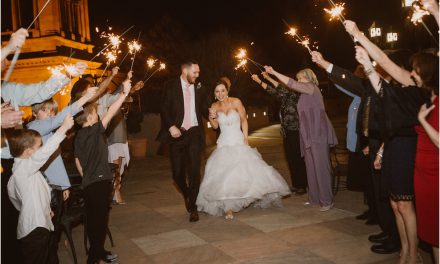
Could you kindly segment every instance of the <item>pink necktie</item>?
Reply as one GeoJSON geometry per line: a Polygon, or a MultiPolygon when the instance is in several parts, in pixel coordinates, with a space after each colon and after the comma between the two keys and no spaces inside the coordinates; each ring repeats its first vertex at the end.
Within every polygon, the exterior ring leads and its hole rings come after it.
{"type": "Polygon", "coordinates": [[[187,131],[190,127],[191,129],[191,99],[192,101],[190,90],[190,84],[185,84],[184,95],[184,112],[185,110],[184,117],[183,126],[187,131]]]}

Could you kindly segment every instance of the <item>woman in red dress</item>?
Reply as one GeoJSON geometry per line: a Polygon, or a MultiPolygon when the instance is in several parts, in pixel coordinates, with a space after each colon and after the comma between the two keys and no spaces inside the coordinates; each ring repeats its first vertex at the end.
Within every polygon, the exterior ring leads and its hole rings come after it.
{"type": "Polygon", "coordinates": [[[420,124],[416,129],[418,136],[415,167],[414,182],[416,201],[417,229],[419,238],[424,241],[432,245],[435,259],[435,263],[438,263],[439,229],[439,151],[438,147],[439,141],[439,97],[433,94],[433,105],[428,108],[424,104],[421,108],[418,117],[420,124]]]}

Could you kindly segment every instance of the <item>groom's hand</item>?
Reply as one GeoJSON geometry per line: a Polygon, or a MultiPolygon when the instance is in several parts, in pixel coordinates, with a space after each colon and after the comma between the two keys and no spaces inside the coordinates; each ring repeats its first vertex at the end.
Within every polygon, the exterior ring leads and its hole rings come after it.
{"type": "Polygon", "coordinates": [[[173,126],[169,128],[169,131],[171,135],[173,138],[177,138],[181,136],[181,132],[180,129],[179,129],[175,126],[173,126]]]}

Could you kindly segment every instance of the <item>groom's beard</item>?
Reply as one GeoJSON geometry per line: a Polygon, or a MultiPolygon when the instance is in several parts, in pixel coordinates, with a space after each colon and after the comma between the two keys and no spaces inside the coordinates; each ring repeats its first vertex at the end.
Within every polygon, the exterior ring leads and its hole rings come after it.
{"type": "Polygon", "coordinates": [[[197,78],[195,78],[193,79],[188,73],[186,77],[186,78],[189,84],[195,84],[195,82],[197,78]]]}

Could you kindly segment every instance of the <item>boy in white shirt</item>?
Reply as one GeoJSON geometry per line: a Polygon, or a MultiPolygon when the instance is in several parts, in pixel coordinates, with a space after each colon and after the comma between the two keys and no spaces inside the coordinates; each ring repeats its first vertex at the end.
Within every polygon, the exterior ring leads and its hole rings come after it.
{"type": "Polygon", "coordinates": [[[39,133],[34,130],[28,129],[23,129],[15,130],[8,139],[10,151],[14,158],[13,173],[9,181],[7,186],[9,198],[18,211],[20,211],[17,229],[17,238],[19,239],[21,254],[24,263],[37,263],[46,264],[48,255],[48,246],[50,231],[53,231],[54,227],[51,220],[52,215],[50,207],[51,195],[51,190],[46,180],[41,173],[40,169],[58,148],[60,143],[64,140],[66,132],[74,125],[72,116],[67,115],[59,129],[48,140],[42,147],[42,139],[39,133]]]}

